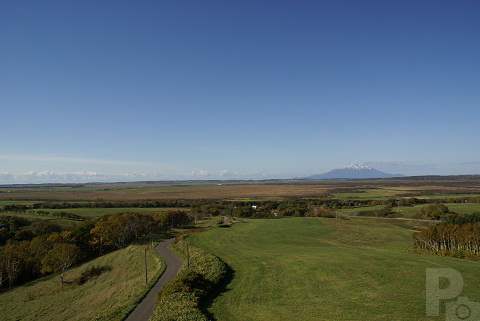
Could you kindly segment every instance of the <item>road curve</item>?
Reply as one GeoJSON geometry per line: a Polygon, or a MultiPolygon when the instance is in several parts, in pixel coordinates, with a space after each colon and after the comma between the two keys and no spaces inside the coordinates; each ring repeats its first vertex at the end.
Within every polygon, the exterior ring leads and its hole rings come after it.
{"type": "Polygon", "coordinates": [[[144,298],[126,319],[126,321],[147,321],[152,314],[155,303],[155,299],[158,293],[162,290],[163,286],[172,280],[176,275],[182,265],[182,261],[167,249],[168,246],[173,239],[168,239],[159,243],[155,248],[159,255],[162,256],[166,263],[166,269],[162,275],[144,298]]]}

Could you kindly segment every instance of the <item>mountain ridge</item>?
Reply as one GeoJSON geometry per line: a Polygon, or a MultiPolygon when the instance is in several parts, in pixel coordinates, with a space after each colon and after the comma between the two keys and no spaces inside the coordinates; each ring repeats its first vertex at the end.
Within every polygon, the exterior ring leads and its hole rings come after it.
{"type": "Polygon", "coordinates": [[[306,177],[312,179],[357,179],[380,178],[405,177],[401,174],[393,174],[385,173],[370,167],[357,164],[351,163],[343,167],[336,169],[330,171],[322,174],[316,174],[306,177]]]}

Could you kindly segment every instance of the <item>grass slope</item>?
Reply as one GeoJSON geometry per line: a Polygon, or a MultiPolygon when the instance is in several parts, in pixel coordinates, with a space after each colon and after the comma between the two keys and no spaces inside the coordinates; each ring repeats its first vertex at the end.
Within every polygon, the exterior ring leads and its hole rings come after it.
{"type": "MultiPolygon", "coordinates": [[[[146,290],[144,264],[144,251],[145,245],[132,245],[127,248],[110,253],[67,271],[65,281],[68,283],[60,287],[58,275],[49,276],[0,294],[0,320],[6,321],[11,320],[39,320],[122,320],[146,290]],[[83,284],[79,284],[81,275],[92,267],[97,267],[100,271],[99,275],[93,276],[83,284]]],[[[165,266],[160,257],[152,251],[147,251],[147,262],[149,279],[153,282],[153,276],[164,270],[165,266]]]]}
{"type": "Polygon", "coordinates": [[[235,271],[235,276],[223,294],[216,298],[210,309],[218,320],[409,320],[436,319],[425,317],[425,278],[426,268],[455,268],[463,275],[465,282],[464,293],[473,301],[480,301],[480,262],[441,257],[420,255],[409,253],[412,246],[412,231],[402,226],[380,222],[307,218],[291,218],[276,220],[251,220],[244,224],[236,224],[230,228],[217,228],[190,236],[191,243],[209,251],[230,265],[235,271]]]}

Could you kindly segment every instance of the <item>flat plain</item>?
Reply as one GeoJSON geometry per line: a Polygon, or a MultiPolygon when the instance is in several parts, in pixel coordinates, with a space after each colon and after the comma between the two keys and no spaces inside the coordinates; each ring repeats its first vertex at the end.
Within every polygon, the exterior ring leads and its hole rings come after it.
{"type": "Polygon", "coordinates": [[[293,197],[312,198],[373,199],[382,199],[404,197],[442,198],[467,197],[480,197],[480,176],[462,178],[412,179],[407,178],[401,179],[340,180],[335,181],[284,180],[247,182],[233,181],[229,182],[217,181],[158,183],[147,184],[143,183],[115,184],[91,184],[68,186],[32,186],[0,187],[0,201],[77,201],[131,201],[173,199],[225,199],[246,200],[281,199],[293,197]]]}

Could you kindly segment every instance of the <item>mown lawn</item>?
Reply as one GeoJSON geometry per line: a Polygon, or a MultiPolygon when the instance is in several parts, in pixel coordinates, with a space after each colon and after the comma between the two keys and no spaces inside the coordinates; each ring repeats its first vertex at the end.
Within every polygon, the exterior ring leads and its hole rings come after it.
{"type": "Polygon", "coordinates": [[[474,301],[480,301],[480,262],[433,256],[412,254],[412,230],[391,223],[311,218],[289,218],[275,220],[250,220],[245,223],[239,223],[230,228],[215,228],[189,237],[191,243],[207,250],[218,256],[232,267],[235,272],[234,278],[228,285],[226,291],[215,299],[210,309],[218,320],[414,320],[445,320],[445,316],[425,318],[425,278],[426,268],[456,268],[463,276],[465,281],[464,294],[474,301]]]}
{"type": "MultiPolygon", "coordinates": [[[[145,284],[144,255],[145,245],[132,245],[124,249],[113,252],[67,271],[65,279],[66,284],[60,286],[58,274],[40,279],[22,286],[0,293],[0,320],[4,321],[13,320],[51,321],[56,320],[122,320],[125,315],[147,288],[145,284]],[[93,274],[85,279],[85,283],[81,284],[81,274],[96,266],[98,275],[93,274]]],[[[151,281],[156,273],[163,271],[165,265],[159,256],[152,251],[147,251],[147,258],[148,274],[151,281]]]]}

